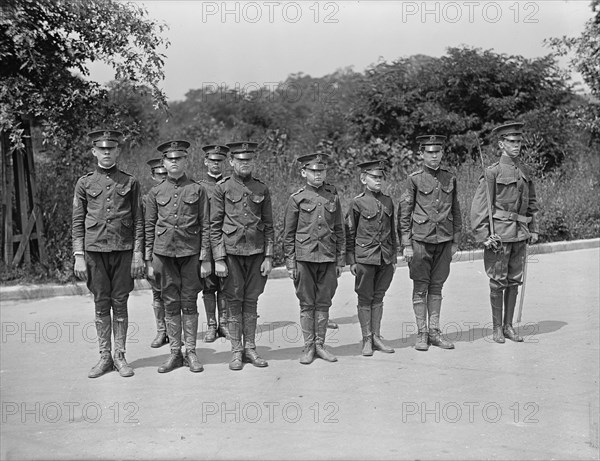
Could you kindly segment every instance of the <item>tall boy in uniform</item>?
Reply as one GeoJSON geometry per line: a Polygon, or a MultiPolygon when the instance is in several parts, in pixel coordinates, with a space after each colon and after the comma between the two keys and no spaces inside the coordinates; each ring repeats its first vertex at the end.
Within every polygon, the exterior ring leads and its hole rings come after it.
{"type": "MultiPolygon", "coordinates": [[[[218,336],[227,338],[228,334],[227,329],[227,305],[223,289],[223,278],[217,276],[214,272],[214,262],[212,259],[212,252],[209,247],[208,259],[212,261],[212,273],[204,279],[204,288],[202,292],[203,301],[207,318],[207,331],[204,337],[205,342],[214,342],[218,336]],[[218,308],[218,325],[217,322],[217,306],[218,308]]],[[[223,170],[224,162],[230,149],[226,146],[220,145],[209,145],[201,147],[205,154],[204,164],[207,168],[206,176],[199,182],[206,190],[210,204],[217,183],[223,179],[223,170]]]]}
{"type": "Polygon", "coordinates": [[[327,170],[327,154],[309,154],[298,158],[301,168],[302,177],[306,179],[306,185],[289,197],[285,212],[283,239],[284,254],[289,277],[293,280],[300,306],[300,322],[304,340],[304,348],[300,363],[310,364],[316,355],[329,362],[334,362],[338,359],[324,347],[330,308],[338,283],[337,278],[341,275],[345,262],[345,239],[341,205],[334,187],[324,184],[327,170]]]}
{"type": "Polygon", "coordinates": [[[149,278],[155,277],[160,288],[165,307],[165,319],[171,352],[167,361],[158,368],[158,373],[167,373],[186,363],[191,372],[200,372],[204,369],[196,354],[196,342],[198,322],[197,297],[202,288],[201,278],[210,274],[211,263],[207,259],[209,240],[209,207],[206,192],[202,186],[187,176],[186,171],[189,142],[176,140],[166,142],[158,146],[157,150],[163,154],[163,161],[168,173],[167,179],[151,189],[148,196],[145,224],[146,248],[145,258],[149,278]],[[182,354],[182,329],[185,352],[185,358],[182,354]]]}
{"type": "Polygon", "coordinates": [[[440,322],[440,314],[442,302],[442,288],[449,275],[451,259],[458,249],[461,235],[462,221],[458,198],[456,177],[448,170],[440,166],[444,153],[445,136],[429,135],[417,137],[420,147],[420,155],[424,163],[423,168],[408,176],[406,193],[402,196],[399,217],[399,229],[404,249],[403,254],[409,266],[410,277],[413,281],[413,294],[412,298],[418,331],[415,350],[426,351],[432,345],[445,349],[453,349],[455,345],[441,337],[440,322]]]}
{"type": "Polygon", "coordinates": [[[216,185],[211,202],[211,243],[216,275],[220,277],[225,277],[223,291],[226,296],[229,314],[228,327],[232,350],[232,359],[229,364],[230,370],[242,370],[244,361],[249,362],[258,367],[267,367],[269,363],[258,355],[255,342],[258,299],[263,292],[268,276],[271,271],[274,246],[274,234],[270,191],[266,185],[252,175],[257,143],[246,141],[227,143],[231,155],[230,163],[233,168],[233,175],[225,178],[216,185]]]}
{"type": "Polygon", "coordinates": [[[92,154],[97,160],[96,170],[80,178],[76,183],[73,204],[72,228],[73,250],[75,259],[74,272],[77,277],[87,281],[87,286],[94,296],[96,329],[99,343],[100,359],[87,375],[91,378],[98,377],[115,368],[123,378],[133,376],[134,372],[125,359],[126,341],[128,326],[128,297],[134,286],[133,279],[143,274],[143,220],[139,183],[135,178],[119,169],[116,163],[120,154],[119,145],[123,133],[113,130],[101,130],[88,133],[92,143],[92,154]],[[114,357],[111,357],[111,329],[114,336],[114,357]]]}
{"type": "Polygon", "coordinates": [[[529,169],[519,161],[523,134],[523,122],[512,122],[496,127],[492,133],[498,137],[498,144],[501,154],[499,161],[488,167],[481,178],[472,203],[471,212],[471,224],[476,240],[484,242],[484,266],[489,279],[493,327],[493,340],[498,343],[505,343],[505,337],[516,342],[522,342],[523,338],[515,332],[512,323],[519,287],[523,282],[527,243],[536,243],[539,230],[536,216],[539,209],[533,180],[529,169]],[[492,209],[493,231],[490,226],[488,209],[492,209]],[[489,193],[489,203],[486,191],[487,186],[489,193]]]}
{"type": "Polygon", "coordinates": [[[383,161],[367,161],[357,165],[361,169],[360,180],[365,187],[364,192],[354,198],[351,202],[346,218],[346,261],[350,266],[350,271],[355,277],[355,291],[358,296],[358,316],[363,338],[362,356],[372,356],[375,349],[389,354],[395,351],[383,343],[380,331],[383,311],[383,298],[391,283],[396,267],[398,250],[393,200],[381,191],[385,175],[385,166],[383,161]]]}

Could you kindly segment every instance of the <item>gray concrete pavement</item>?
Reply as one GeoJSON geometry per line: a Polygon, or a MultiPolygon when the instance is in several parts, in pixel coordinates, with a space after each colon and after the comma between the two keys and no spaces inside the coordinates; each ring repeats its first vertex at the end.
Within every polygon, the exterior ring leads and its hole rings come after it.
{"type": "Polygon", "coordinates": [[[86,378],[88,370],[98,359],[90,295],[1,302],[0,317],[2,329],[0,388],[2,405],[0,452],[2,459],[538,459],[598,459],[599,351],[599,252],[596,248],[531,256],[526,300],[520,331],[526,342],[498,345],[491,341],[487,280],[481,261],[454,262],[445,290],[442,317],[445,332],[456,344],[456,350],[414,351],[415,325],[410,300],[411,286],[406,267],[399,267],[386,297],[382,334],[397,353],[362,357],[352,276],[347,272],[341,277],[331,316],[341,325],[339,331],[330,331],[327,344],[340,360],[332,364],[317,359],[310,367],[297,363],[302,346],[297,304],[291,280],[270,279],[259,303],[260,322],[259,353],[269,361],[269,368],[259,369],[248,365],[239,373],[228,369],[229,343],[197,344],[206,371],[193,375],[186,367],[161,376],[156,370],[169,353],[166,347],[156,350],[148,346],[154,335],[150,291],[136,290],[130,300],[130,330],[127,357],[137,373],[131,378],[122,378],[114,371],[94,380],[86,378]]]}

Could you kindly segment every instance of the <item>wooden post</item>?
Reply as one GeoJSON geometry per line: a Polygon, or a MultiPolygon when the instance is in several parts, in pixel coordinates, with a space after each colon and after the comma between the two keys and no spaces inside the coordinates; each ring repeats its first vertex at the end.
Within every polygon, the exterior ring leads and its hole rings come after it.
{"type": "Polygon", "coordinates": [[[23,120],[23,141],[26,148],[19,150],[11,150],[8,133],[2,132],[0,138],[0,150],[2,177],[2,187],[5,192],[2,196],[2,230],[3,258],[6,264],[16,266],[23,260],[28,265],[31,261],[32,253],[39,255],[39,261],[43,264],[47,264],[47,257],[44,238],[42,214],[37,191],[33,159],[33,151],[29,121],[23,120]],[[17,228],[13,216],[13,206],[16,210],[17,228]],[[19,246],[15,254],[14,244],[18,242],[19,246]],[[35,239],[37,245],[32,244],[35,239]],[[33,232],[35,227],[37,233],[33,232]]]}
{"type": "Polygon", "coordinates": [[[2,159],[2,183],[4,192],[2,196],[3,235],[3,258],[6,264],[11,264],[13,257],[13,218],[12,214],[13,208],[13,194],[14,190],[13,177],[13,156],[10,150],[10,143],[8,133],[2,131],[0,144],[2,159]]]}

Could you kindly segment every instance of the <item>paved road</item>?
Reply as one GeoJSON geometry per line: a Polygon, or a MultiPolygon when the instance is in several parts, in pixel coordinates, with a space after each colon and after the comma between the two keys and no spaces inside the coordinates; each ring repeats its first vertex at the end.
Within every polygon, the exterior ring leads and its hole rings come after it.
{"type": "Polygon", "coordinates": [[[536,255],[530,262],[526,302],[520,331],[526,342],[500,345],[491,342],[487,281],[481,261],[453,263],[441,317],[447,335],[456,342],[456,350],[414,351],[415,327],[410,300],[411,287],[406,267],[399,268],[386,298],[382,333],[397,353],[360,357],[360,336],[352,276],[345,272],[341,278],[332,313],[340,325],[339,331],[331,331],[327,343],[340,360],[333,364],[318,360],[308,367],[298,364],[301,342],[297,302],[289,279],[270,280],[259,303],[261,333],[257,349],[270,363],[266,370],[247,366],[240,372],[228,371],[229,345],[221,340],[211,344],[199,343],[198,353],[206,371],[193,375],[186,367],[162,376],[155,371],[167,356],[169,350],[149,348],[154,332],[150,291],[135,291],[130,300],[131,327],[127,356],[137,375],[126,379],[113,372],[92,381],[86,374],[98,358],[90,296],[61,297],[31,301],[3,301],[0,312],[2,331],[0,388],[2,404],[1,459],[546,459],[598,459],[599,355],[599,249],[536,255]]]}

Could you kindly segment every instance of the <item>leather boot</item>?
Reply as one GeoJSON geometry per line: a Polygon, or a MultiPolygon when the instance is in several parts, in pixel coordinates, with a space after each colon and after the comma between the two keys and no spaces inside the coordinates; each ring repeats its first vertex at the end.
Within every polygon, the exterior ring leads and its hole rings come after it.
{"type": "Polygon", "coordinates": [[[243,366],[242,353],[237,351],[232,353],[232,358],[229,364],[229,369],[235,371],[242,370],[243,366]]]}
{"type": "Polygon", "coordinates": [[[505,337],[515,342],[523,342],[523,338],[514,331],[512,324],[518,293],[518,285],[511,285],[506,288],[504,294],[504,312],[503,333],[505,337]]]}
{"type": "Polygon", "coordinates": [[[380,333],[381,324],[383,312],[383,303],[375,303],[371,305],[371,320],[373,343],[373,349],[378,350],[385,353],[393,353],[396,351],[394,349],[385,345],[382,340],[383,339],[380,333]]]}
{"type": "Polygon", "coordinates": [[[429,348],[427,320],[427,312],[426,297],[414,295],[413,298],[413,308],[415,315],[418,331],[415,349],[419,351],[427,351],[429,348]]]}
{"type": "Polygon", "coordinates": [[[427,301],[427,305],[429,316],[429,334],[428,336],[429,344],[444,349],[454,349],[454,344],[442,337],[439,326],[439,322],[442,300],[442,295],[428,294],[427,301]]]}
{"type": "Polygon", "coordinates": [[[119,372],[120,376],[125,377],[130,377],[134,375],[134,371],[132,367],[128,364],[125,358],[125,353],[121,351],[115,351],[114,356],[114,369],[119,372]]]}
{"type": "Polygon", "coordinates": [[[171,352],[167,361],[162,364],[158,369],[158,373],[165,373],[173,371],[175,369],[183,366],[183,356],[181,350],[171,349],[171,352]]]}
{"type": "Polygon", "coordinates": [[[103,351],[100,355],[100,359],[98,363],[92,368],[88,374],[88,378],[97,378],[105,373],[114,369],[114,363],[110,351],[103,351]]]}
{"type": "Polygon", "coordinates": [[[313,362],[315,355],[315,327],[314,310],[303,310],[300,314],[300,323],[303,335],[304,341],[303,355],[300,359],[300,364],[310,364],[313,362]]]}
{"type": "Polygon", "coordinates": [[[196,354],[196,343],[198,327],[198,314],[183,314],[182,319],[183,331],[185,348],[184,365],[188,366],[191,372],[199,372],[203,371],[203,367],[196,354]]]}
{"type": "Polygon", "coordinates": [[[490,290],[490,300],[492,311],[493,333],[493,340],[498,343],[505,343],[505,340],[502,327],[502,317],[503,295],[502,291],[496,290],[490,290]]]}
{"type": "Polygon", "coordinates": [[[364,356],[373,356],[373,350],[371,324],[371,306],[365,306],[359,305],[357,307],[358,313],[358,317],[361,329],[362,337],[362,349],[361,354],[364,356]]]}
{"type": "Polygon", "coordinates": [[[92,368],[88,374],[88,378],[95,378],[100,376],[109,371],[113,370],[114,365],[111,355],[111,316],[109,315],[102,317],[96,317],[95,322],[100,352],[100,361],[92,368]]]}
{"type": "Polygon", "coordinates": [[[130,366],[125,359],[125,348],[128,325],[128,317],[123,317],[119,318],[115,316],[113,319],[113,330],[115,349],[114,357],[113,358],[115,370],[117,370],[122,377],[130,377],[134,375],[134,371],[130,366]]]}
{"type": "Polygon", "coordinates": [[[207,331],[204,337],[204,342],[210,343],[215,341],[217,337],[217,331],[216,308],[216,297],[215,293],[203,293],[203,301],[204,303],[207,321],[207,331]]]}
{"type": "Polygon", "coordinates": [[[174,315],[167,313],[165,317],[165,320],[170,343],[171,353],[167,361],[158,368],[158,373],[166,373],[183,366],[183,356],[181,352],[182,318],[180,314],[174,315]]]}
{"type": "Polygon", "coordinates": [[[228,323],[227,302],[224,293],[220,292],[217,292],[217,300],[219,319],[219,323],[217,331],[218,337],[223,337],[229,340],[228,326],[227,328],[228,323]]]}
{"type": "Polygon", "coordinates": [[[337,329],[339,328],[338,324],[330,320],[328,320],[327,329],[337,329]]]}
{"type": "Polygon", "coordinates": [[[151,344],[151,348],[157,348],[161,347],[169,342],[166,330],[165,317],[165,313],[164,304],[155,302],[153,307],[154,311],[157,328],[157,334],[151,344]]]}
{"type": "Polygon", "coordinates": [[[235,315],[230,315],[228,324],[229,336],[231,342],[231,346],[233,354],[232,359],[229,364],[229,368],[234,371],[241,370],[243,367],[242,354],[243,350],[242,339],[242,314],[233,314],[235,315]]]}
{"type": "Polygon", "coordinates": [[[324,345],[326,336],[327,324],[329,316],[329,312],[320,311],[316,310],[315,313],[315,322],[316,338],[315,351],[317,356],[327,361],[332,362],[336,362],[337,358],[331,353],[326,350],[324,345]]]}
{"type": "Polygon", "coordinates": [[[243,313],[243,325],[244,347],[244,358],[247,363],[251,363],[256,367],[268,367],[268,362],[259,356],[256,351],[255,338],[257,322],[257,315],[252,313],[243,313]]]}

